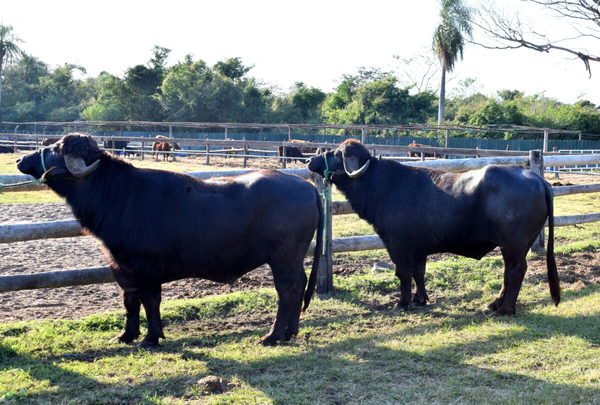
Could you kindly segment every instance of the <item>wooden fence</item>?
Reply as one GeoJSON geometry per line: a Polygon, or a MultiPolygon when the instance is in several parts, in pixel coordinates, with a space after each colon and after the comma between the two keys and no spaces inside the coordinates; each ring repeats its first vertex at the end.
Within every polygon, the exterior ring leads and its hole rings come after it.
{"type": "MultiPolygon", "coordinates": [[[[462,159],[410,162],[404,164],[415,166],[435,168],[457,172],[480,168],[488,164],[507,164],[528,166],[541,173],[544,167],[594,163],[600,162],[600,155],[550,156],[542,157],[541,151],[531,151],[529,156],[509,156],[492,158],[462,159]]],[[[0,292],[26,289],[55,287],[112,282],[112,277],[108,267],[88,269],[52,271],[44,273],[23,275],[5,276],[0,277],[0,292]]],[[[0,225],[0,244],[39,239],[81,236],[82,232],[78,221],[71,220],[42,223],[10,224],[0,225]]],[[[321,260],[318,279],[317,292],[321,294],[329,293],[333,290],[332,273],[332,253],[380,249],[384,248],[383,243],[377,235],[361,236],[335,239],[331,239],[331,228],[327,243],[329,254],[321,260]]],[[[555,226],[561,226],[600,221],[600,213],[555,217],[555,226]]],[[[600,192],[600,184],[554,187],[554,195],[558,196],[571,194],[600,192]]],[[[225,176],[234,176],[249,172],[248,170],[238,170],[236,171],[204,172],[192,172],[188,174],[201,179],[225,176]]],[[[283,172],[295,174],[307,179],[312,177],[318,189],[323,189],[322,178],[304,169],[288,169],[283,172]]],[[[333,202],[329,211],[333,215],[351,214],[352,210],[348,202],[333,202]]],[[[0,176],[0,183],[8,184],[31,180],[29,176],[14,175],[16,176],[0,176]]],[[[312,254],[315,247],[311,245],[308,254],[312,254]]],[[[331,218],[327,218],[326,222],[331,227],[331,218]]]]}
{"type": "MultiPolygon", "coordinates": [[[[265,141],[174,138],[160,139],[162,141],[177,142],[184,149],[162,152],[169,156],[174,157],[181,154],[193,156],[205,157],[207,166],[210,162],[210,156],[223,156],[240,158],[244,160],[244,167],[246,167],[247,159],[262,158],[279,159],[283,168],[287,167],[285,162],[296,158],[276,155],[279,146],[290,147],[307,148],[315,150],[319,148],[332,148],[335,144],[319,142],[285,142],[265,141]]],[[[421,160],[425,160],[425,155],[434,153],[438,156],[458,156],[481,157],[514,156],[527,156],[528,152],[486,149],[448,148],[373,144],[367,145],[373,156],[386,157],[405,160],[418,160],[408,157],[409,153],[419,155],[421,160]]],[[[137,154],[143,159],[147,155],[152,153],[151,146],[156,138],[117,136],[94,136],[99,145],[103,145],[104,141],[125,141],[136,144],[138,146],[125,149],[106,148],[110,151],[137,154]]],[[[0,137],[11,138],[6,141],[0,141],[0,144],[11,147],[14,151],[40,148],[44,135],[0,133],[0,137]]]]}

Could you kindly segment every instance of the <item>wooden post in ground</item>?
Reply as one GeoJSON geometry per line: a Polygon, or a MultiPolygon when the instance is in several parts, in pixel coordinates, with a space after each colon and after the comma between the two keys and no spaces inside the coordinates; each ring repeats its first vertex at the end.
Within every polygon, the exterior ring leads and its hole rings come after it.
{"type": "Polygon", "coordinates": [[[549,134],[549,130],[548,129],[544,129],[543,148],[542,150],[543,152],[544,153],[548,152],[549,134]]]}
{"type": "MultiPolygon", "coordinates": [[[[543,179],[544,175],[543,152],[540,150],[531,150],[529,153],[529,168],[536,173],[538,173],[543,179]]],[[[544,231],[543,227],[541,232],[536,239],[531,249],[535,252],[544,252],[544,231]]]]}
{"type": "MultiPolygon", "coordinates": [[[[445,135],[444,148],[448,148],[449,138],[449,129],[446,128],[445,131],[445,135]]],[[[447,157],[447,155],[445,154],[441,157],[444,159],[448,158],[447,157]]]]}
{"type": "Polygon", "coordinates": [[[210,163],[209,156],[209,146],[208,137],[206,137],[205,140],[205,165],[207,165],[207,167],[210,163]]]}
{"type": "MultiPolygon", "coordinates": [[[[315,255],[321,255],[318,270],[316,290],[317,294],[322,295],[330,295],[334,293],[333,284],[333,271],[332,248],[332,223],[331,194],[331,187],[328,187],[326,198],[322,199],[323,204],[323,208],[325,231],[325,237],[323,240],[324,249],[319,252],[315,252],[315,255]]],[[[313,174],[313,180],[320,196],[322,196],[324,188],[323,177],[317,174],[313,174]]]]}
{"type": "MultiPolygon", "coordinates": [[[[243,148],[243,167],[246,168],[247,168],[247,164],[248,148],[247,144],[245,143],[244,142],[243,148]]],[[[244,137],[243,139],[244,141],[245,142],[246,138],[244,137]]]]}
{"type": "Polygon", "coordinates": [[[281,163],[282,169],[286,169],[287,167],[286,150],[286,146],[284,141],[282,144],[282,152],[281,157],[282,161],[281,163]]]}
{"type": "Polygon", "coordinates": [[[367,131],[366,128],[362,128],[361,133],[361,143],[365,144],[366,142],[367,131]]]}

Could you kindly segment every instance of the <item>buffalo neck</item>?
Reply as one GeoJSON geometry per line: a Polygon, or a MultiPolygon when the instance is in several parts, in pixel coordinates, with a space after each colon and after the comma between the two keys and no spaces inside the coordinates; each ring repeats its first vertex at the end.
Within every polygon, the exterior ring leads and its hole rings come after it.
{"type": "Polygon", "coordinates": [[[333,177],[332,182],[342,193],[350,203],[354,211],[362,218],[370,222],[373,216],[372,210],[374,209],[376,201],[372,198],[373,190],[370,186],[374,175],[378,169],[378,164],[380,163],[377,159],[371,158],[370,168],[361,176],[357,178],[351,178],[345,173],[333,177]]]}
{"type": "Polygon", "coordinates": [[[123,176],[124,172],[123,169],[131,171],[137,170],[132,166],[125,162],[111,158],[110,156],[102,156],[100,167],[87,176],[82,178],[58,179],[48,180],[48,186],[65,199],[68,204],[81,225],[96,233],[98,229],[98,214],[119,200],[115,194],[125,192],[124,188],[119,188],[118,184],[125,185],[121,182],[117,181],[111,181],[123,176]]]}

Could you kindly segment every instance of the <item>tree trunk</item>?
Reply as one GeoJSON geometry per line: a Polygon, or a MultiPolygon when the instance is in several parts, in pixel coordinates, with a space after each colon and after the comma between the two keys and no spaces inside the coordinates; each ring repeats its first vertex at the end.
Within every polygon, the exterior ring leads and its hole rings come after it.
{"type": "Polygon", "coordinates": [[[444,68],[442,66],[442,72],[440,89],[439,98],[438,120],[438,125],[442,125],[444,117],[445,94],[445,76],[446,72],[444,68]]]}

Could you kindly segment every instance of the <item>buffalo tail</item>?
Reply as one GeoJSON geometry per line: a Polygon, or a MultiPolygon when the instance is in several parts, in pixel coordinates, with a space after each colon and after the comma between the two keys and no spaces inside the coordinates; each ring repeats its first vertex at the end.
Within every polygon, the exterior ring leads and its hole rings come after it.
{"type": "Polygon", "coordinates": [[[321,198],[317,190],[315,190],[318,210],[319,214],[319,218],[316,236],[316,242],[313,259],[312,267],[307,286],[304,297],[304,305],[302,311],[303,312],[307,309],[309,305],[315,290],[319,265],[322,254],[323,240],[324,216],[321,198]]]}
{"type": "Polygon", "coordinates": [[[547,255],[547,272],[548,280],[551,296],[555,305],[558,305],[560,301],[560,285],[554,253],[554,219],[553,196],[553,192],[551,186],[546,182],[544,182],[546,190],[546,202],[548,210],[548,240],[546,257],[547,255]]]}

